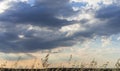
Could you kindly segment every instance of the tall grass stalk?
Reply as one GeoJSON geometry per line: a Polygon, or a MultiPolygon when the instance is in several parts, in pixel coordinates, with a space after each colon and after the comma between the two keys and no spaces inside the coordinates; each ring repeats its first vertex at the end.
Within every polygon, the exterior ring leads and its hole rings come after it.
{"type": "Polygon", "coordinates": [[[97,68],[97,60],[96,62],[94,58],[90,63],[90,66],[88,67],[93,68],[97,68]]]}
{"type": "Polygon", "coordinates": [[[46,68],[51,64],[48,63],[49,55],[51,54],[47,54],[44,59],[41,59],[42,63],[42,65],[45,69],[46,68]]]}
{"type": "Polygon", "coordinates": [[[35,67],[35,63],[36,65],[37,58],[35,58],[33,63],[31,67],[31,69],[34,69],[35,67]]]}
{"type": "Polygon", "coordinates": [[[20,55],[15,63],[14,63],[12,68],[15,67],[13,68],[17,68],[18,64],[18,63],[21,59],[21,56],[20,55]]]}

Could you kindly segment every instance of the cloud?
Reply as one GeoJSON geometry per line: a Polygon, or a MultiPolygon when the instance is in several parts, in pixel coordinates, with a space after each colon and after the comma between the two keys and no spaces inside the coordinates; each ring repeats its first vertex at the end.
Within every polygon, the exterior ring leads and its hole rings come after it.
{"type": "Polygon", "coordinates": [[[119,20],[120,16],[119,11],[120,13],[120,9],[119,5],[111,5],[106,7],[99,9],[101,10],[98,10],[96,14],[96,18],[100,19],[102,21],[106,21],[106,22],[102,24],[105,24],[101,27],[100,28],[101,31],[104,31],[103,35],[104,34],[108,34],[109,35],[116,34],[120,33],[119,31],[120,29],[119,28],[120,24],[119,23],[120,21],[119,20]]]}
{"type": "Polygon", "coordinates": [[[27,25],[26,27],[24,24],[24,27],[20,25],[14,26],[14,28],[7,25],[7,26],[4,25],[3,27],[5,31],[1,32],[0,37],[1,37],[0,40],[1,44],[0,42],[1,49],[0,47],[1,50],[0,51],[3,52],[31,52],[45,49],[49,49],[58,47],[63,46],[71,46],[76,43],[75,42],[71,40],[74,38],[64,36],[67,34],[63,32],[63,33],[57,30],[50,30],[47,28],[42,27],[34,26],[27,25]],[[10,28],[7,28],[8,27],[10,28]]]}
{"type": "Polygon", "coordinates": [[[69,25],[61,27],[60,31],[62,32],[66,32],[67,33],[66,36],[69,37],[67,36],[72,36],[73,34],[81,31],[85,31],[85,28],[79,24],[71,24],[73,25],[69,25]]]}
{"type": "Polygon", "coordinates": [[[120,40],[120,37],[118,37],[117,40],[120,40]]]}
{"type": "Polygon", "coordinates": [[[0,0],[0,13],[2,13],[11,6],[7,5],[11,2],[8,1],[0,0]]]}
{"type": "Polygon", "coordinates": [[[111,38],[106,38],[104,35],[101,40],[102,44],[102,47],[105,47],[109,45],[110,43],[111,45],[111,38]]]}
{"type": "Polygon", "coordinates": [[[1,59],[2,59],[10,61],[14,61],[18,60],[19,57],[21,59],[19,60],[23,60],[32,59],[36,57],[32,55],[27,53],[26,54],[22,53],[16,53],[18,54],[10,53],[8,54],[4,53],[0,53],[1,55],[0,54],[1,59]]]}
{"type": "Polygon", "coordinates": [[[45,1],[47,0],[41,1],[37,0],[33,3],[35,4],[32,6],[28,3],[25,1],[17,1],[10,3],[11,7],[9,8],[4,12],[0,14],[0,24],[4,27],[0,27],[3,29],[1,29],[2,33],[0,35],[1,39],[0,40],[0,46],[2,46],[1,49],[0,51],[7,52],[8,52],[7,50],[11,50],[10,51],[10,52],[14,52],[25,51],[25,52],[30,50],[30,51],[34,50],[33,51],[40,49],[45,49],[54,48],[60,46],[69,46],[73,44],[72,41],[68,41],[72,38],[66,38],[64,37],[65,33],[62,33],[60,32],[58,27],[69,24],[71,24],[71,21],[63,20],[56,17],[59,15],[61,15],[68,16],[75,12],[72,9],[69,5],[69,1],[67,0],[63,3],[62,1],[50,0],[52,1],[45,1]],[[2,47],[6,47],[5,48],[4,50],[2,47]],[[4,33],[3,31],[4,28],[4,33]],[[45,29],[46,27],[46,31],[45,29]],[[30,25],[32,26],[29,26],[30,25]]]}
{"type": "Polygon", "coordinates": [[[93,2],[86,0],[78,2],[77,1],[71,2],[68,0],[64,0],[64,2],[60,0],[61,1],[53,0],[48,0],[50,1],[44,0],[35,0],[32,5],[31,5],[29,1],[23,0],[19,1],[13,1],[9,3],[10,7],[5,10],[4,12],[0,13],[0,51],[3,52],[30,52],[42,50],[47,49],[51,49],[61,47],[69,47],[74,45],[78,43],[84,42],[87,39],[93,39],[94,36],[106,36],[108,37],[114,34],[118,34],[120,29],[118,28],[120,27],[119,20],[120,16],[119,15],[119,11],[120,11],[118,1],[113,1],[109,3],[108,0],[102,1],[104,0],[100,0],[93,2]],[[73,10],[76,8],[77,8],[77,10],[73,10]]]}
{"type": "Polygon", "coordinates": [[[0,16],[0,21],[5,22],[7,22],[17,24],[30,24],[38,26],[45,26],[58,27],[64,25],[70,24],[71,22],[72,21],[62,20],[57,18],[57,16],[61,15],[68,16],[72,15],[74,12],[70,6],[69,5],[69,0],[65,0],[64,3],[61,1],[52,0],[50,1],[36,0],[34,6],[32,6],[28,3],[24,2],[18,2],[12,3],[13,5],[3,13],[0,16]]]}

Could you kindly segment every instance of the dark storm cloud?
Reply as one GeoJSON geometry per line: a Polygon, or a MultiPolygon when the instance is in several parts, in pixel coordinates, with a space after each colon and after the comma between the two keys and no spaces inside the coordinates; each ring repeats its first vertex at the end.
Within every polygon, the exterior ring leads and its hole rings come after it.
{"type": "Polygon", "coordinates": [[[7,31],[6,31],[2,33],[0,33],[0,51],[3,52],[9,53],[10,52],[31,52],[40,50],[49,49],[55,48],[57,47],[68,46],[72,46],[72,45],[76,43],[74,41],[73,43],[73,38],[69,37],[65,37],[65,34],[59,33],[55,33],[60,31],[46,32],[44,30],[38,31],[39,30],[35,31],[36,30],[27,31],[21,27],[23,27],[24,26],[19,27],[19,28],[14,25],[12,26],[14,27],[9,27],[12,25],[8,26],[9,25],[3,27],[6,28],[7,31]],[[24,38],[20,38],[19,36],[21,33],[25,36],[24,38]],[[37,34],[37,36],[33,36],[33,34],[37,34]],[[57,39],[54,39],[55,38],[57,39]]]}
{"type": "MultiPolygon", "coordinates": [[[[30,52],[42,50],[46,49],[50,49],[60,47],[68,47],[74,45],[78,42],[80,42],[84,41],[84,38],[88,38],[91,39],[94,35],[103,36],[111,36],[109,35],[120,33],[120,23],[119,25],[120,19],[119,21],[120,16],[119,12],[120,12],[120,6],[110,5],[106,7],[103,7],[95,13],[95,18],[93,19],[98,19],[102,21],[100,22],[96,22],[87,26],[86,27],[86,23],[88,24],[91,19],[90,20],[86,19],[82,19],[82,20],[78,22],[74,21],[69,21],[64,19],[60,19],[55,16],[59,16],[70,17],[78,13],[73,11],[71,5],[69,4],[69,0],[35,0],[35,2],[33,6],[24,2],[11,3],[14,4],[8,9],[4,12],[0,14],[0,28],[1,28],[5,29],[5,32],[1,32],[0,33],[0,51],[3,52],[30,52]],[[69,24],[75,24],[73,23],[78,23],[85,27],[86,30],[84,31],[79,31],[75,32],[72,36],[65,36],[70,32],[61,32],[59,31],[61,27],[62,27],[69,24]],[[35,30],[28,30],[29,27],[27,27],[30,23],[32,26],[36,26],[40,28],[41,29],[35,30]],[[20,33],[21,34],[25,36],[22,38],[19,37],[20,33]],[[95,23],[99,23],[101,25],[94,25],[95,23]],[[107,22],[101,22],[104,21],[107,20],[107,22]],[[47,28],[47,30],[46,30],[42,28],[47,28]],[[2,28],[1,25],[4,25],[2,28]],[[19,26],[22,25],[21,27],[19,26]]],[[[0,31],[3,30],[1,29],[0,29],[0,31]]]]}
{"type": "Polygon", "coordinates": [[[57,27],[69,24],[72,22],[70,21],[59,19],[56,17],[60,15],[67,16],[69,16],[73,14],[74,13],[75,13],[72,9],[69,3],[69,0],[64,0],[64,3],[62,0],[58,1],[54,0],[35,0],[35,2],[34,6],[32,6],[29,4],[23,2],[13,3],[13,4],[9,9],[4,12],[5,13],[0,14],[0,21],[5,22],[7,22],[17,24],[30,24],[40,26],[46,26],[57,27]]]}
{"type": "Polygon", "coordinates": [[[3,0],[0,0],[1,3],[3,0]]]}
{"type": "Polygon", "coordinates": [[[96,32],[97,30],[98,34],[109,35],[116,34],[120,33],[120,7],[117,5],[112,5],[105,7],[97,11],[96,16],[96,18],[100,19],[102,21],[106,21],[104,20],[108,21],[104,23],[100,23],[104,25],[97,27],[96,28],[96,32]]]}
{"type": "Polygon", "coordinates": [[[40,50],[44,49],[48,49],[55,48],[61,46],[61,47],[64,46],[72,46],[74,44],[71,40],[70,42],[70,39],[66,40],[68,39],[59,39],[51,41],[44,42],[42,41],[38,38],[35,39],[35,38],[27,40],[26,40],[16,43],[19,44],[17,45],[22,44],[22,46],[24,49],[24,51],[36,51],[42,49],[40,50]]]}
{"type": "Polygon", "coordinates": [[[10,52],[31,52],[40,50],[49,49],[55,48],[61,46],[71,46],[76,43],[72,41],[72,38],[71,40],[69,39],[64,38],[66,39],[59,39],[51,41],[48,41],[44,42],[42,38],[42,40],[39,38],[32,38],[30,39],[26,39],[18,41],[16,39],[16,43],[15,41],[14,43],[15,39],[12,43],[12,40],[10,41],[6,39],[3,39],[7,41],[0,41],[1,43],[0,44],[2,44],[1,48],[0,48],[2,52],[7,52],[5,53],[10,52]]]}
{"type": "Polygon", "coordinates": [[[26,29],[21,28],[30,24],[33,26],[39,26],[48,27],[46,28],[53,27],[49,30],[56,28],[73,23],[72,21],[62,20],[63,19],[58,19],[57,16],[61,16],[68,17],[72,15],[74,13],[75,15],[75,13],[72,9],[71,5],[69,4],[69,0],[58,0],[60,1],[54,0],[35,0],[34,5],[32,6],[29,4],[25,2],[12,2],[12,3],[9,9],[8,9],[4,12],[0,14],[0,19],[1,25],[5,25],[4,26],[3,28],[7,31],[1,33],[0,36],[0,51],[3,52],[30,52],[39,50],[48,49],[54,48],[62,46],[70,46],[74,44],[74,43],[70,37],[66,38],[64,33],[54,34],[57,30],[59,33],[58,29],[54,30],[52,31],[54,32],[48,32],[44,33],[44,30],[39,32],[31,30],[32,31],[27,31],[27,26],[26,29]],[[51,36],[58,37],[57,39],[46,41],[44,40],[48,40],[47,37],[36,37],[32,35],[38,33],[40,33],[36,36],[44,36],[48,35],[49,39],[51,36]],[[21,39],[18,35],[22,33],[25,37],[25,39],[21,39]],[[21,25],[22,23],[23,25],[23,26],[19,28],[15,26],[21,25]],[[50,33],[51,35],[49,35],[50,33]]]}

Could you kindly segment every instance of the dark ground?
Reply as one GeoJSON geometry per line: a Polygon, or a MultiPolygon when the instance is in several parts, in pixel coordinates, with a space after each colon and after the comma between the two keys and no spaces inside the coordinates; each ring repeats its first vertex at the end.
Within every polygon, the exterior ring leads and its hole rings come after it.
{"type": "Polygon", "coordinates": [[[40,69],[11,69],[5,68],[1,68],[0,71],[120,71],[120,69],[112,69],[110,68],[102,69],[96,68],[98,69],[85,68],[80,69],[82,68],[54,68],[40,69]]]}

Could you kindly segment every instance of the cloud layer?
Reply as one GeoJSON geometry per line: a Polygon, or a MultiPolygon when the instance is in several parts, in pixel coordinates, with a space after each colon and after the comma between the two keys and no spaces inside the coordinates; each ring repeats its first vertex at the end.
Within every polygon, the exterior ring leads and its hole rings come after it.
{"type": "MultiPolygon", "coordinates": [[[[87,39],[91,39],[95,36],[109,36],[120,33],[119,29],[120,25],[119,23],[120,13],[119,15],[120,10],[119,1],[114,0],[110,2],[101,0],[97,1],[98,2],[94,1],[92,4],[89,0],[82,1],[72,0],[56,1],[58,0],[36,0],[31,4],[30,2],[26,1],[10,1],[6,4],[8,7],[8,9],[6,9],[1,13],[0,14],[0,51],[3,52],[31,52],[46,49],[50,49],[60,47],[67,47],[72,46],[78,43],[85,42],[83,41],[87,39]]],[[[3,2],[5,1],[0,1],[3,2]]]]}

